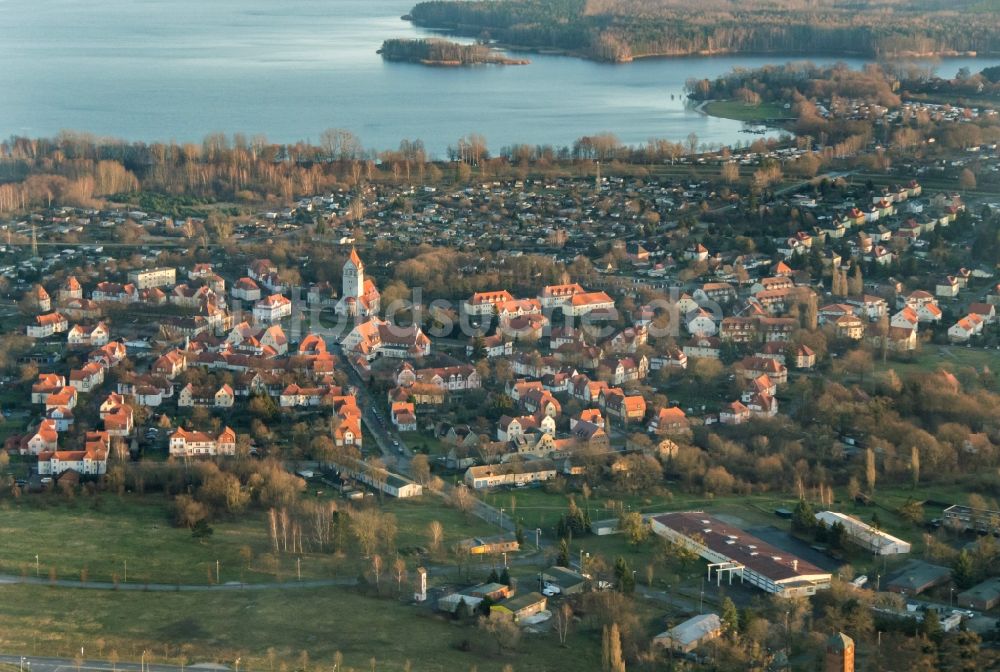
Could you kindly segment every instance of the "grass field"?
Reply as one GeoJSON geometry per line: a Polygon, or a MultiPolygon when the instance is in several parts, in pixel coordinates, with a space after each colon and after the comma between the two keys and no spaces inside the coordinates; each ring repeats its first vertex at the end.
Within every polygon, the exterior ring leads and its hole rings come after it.
{"type": "Polygon", "coordinates": [[[982,372],[984,368],[995,370],[1000,359],[1000,352],[979,347],[966,348],[961,346],[926,344],[922,348],[915,359],[911,361],[888,359],[883,363],[880,358],[875,357],[875,366],[877,371],[895,370],[901,377],[908,374],[933,372],[941,368],[953,371],[965,367],[971,367],[982,372]]]}
{"type": "Polygon", "coordinates": [[[784,109],[779,105],[772,103],[764,103],[755,106],[746,104],[739,101],[730,100],[728,101],[711,101],[705,105],[704,110],[708,115],[717,117],[742,121],[756,121],[766,119],[784,118],[790,116],[790,111],[784,109]]]}
{"type": "MultiPolygon", "coordinates": [[[[259,582],[294,579],[297,569],[294,557],[272,557],[264,513],[246,512],[237,520],[213,522],[214,535],[199,543],[188,530],[175,528],[170,523],[166,502],[155,496],[138,497],[101,495],[97,506],[94,499],[80,497],[68,503],[58,496],[32,495],[15,504],[7,501],[0,505],[0,566],[0,573],[35,575],[35,554],[39,555],[38,575],[48,578],[52,569],[60,579],[79,579],[84,568],[90,581],[124,580],[126,561],[129,583],[169,583],[204,584],[215,580],[216,560],[220,568],[219,581],[259,582]],[[243,547],[250,547],[253,557],[249,568],[240,554],[243,547]]],[[[443,524],[445,549],[460,539],[494,532],[496,528],[443,505],[440,499],[428,496],[418,500],[386,500],[381,508],[396,515],[398,528],[396,544],[400,548],[428,545],[427,524],[436,519],[443,524]]],[[[356,558],[306,552],[301,561],[302,578],[326,578],[338,576],[355,576],[362,563],[356,558]]]]}
{"type": "Polygon", "coordinates": [[[559,648],[554,634],[524,636],[517,651],[497,656],[496,645],[470,626],[459,626],[425,608],[401,604],[394,599],[365,597],[343,588],[235,593],[128,593],[13,585],[0,586],[0,638],[6,651],[72,657],[84,645],[87,657],[107,658],[113,648],[121,661],[138,661],[144,649],[149,651],[146,662],[171,664],[209,662],[231,664],[240,656],[242,671],[302,670],[302,651],[308,654],[307,670],[331,669],[335,651],[343,653],[345,665],[356,669],[403,670],[409,660],[414,672],[448,672],[476,667],[483,672],[497,672],[510,663],[515,670],[591,670],[599,656],[599,633],[579,632],[570,635],[571,648],[559,648]],[[459,642],[470,640],[471,652],[457,649],[459,642]],[[274,647],[274,660],[269,660],[268,649],[274,647]]]}

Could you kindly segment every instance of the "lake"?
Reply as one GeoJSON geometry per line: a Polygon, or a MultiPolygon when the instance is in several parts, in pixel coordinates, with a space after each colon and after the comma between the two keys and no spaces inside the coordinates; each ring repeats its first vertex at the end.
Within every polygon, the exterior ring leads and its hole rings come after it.
{"type": "MultiPolygon", "coordinates": [[[[736,66],[751,67],[788,60],[776,57],[719,57],[644,60],[622,66],[551,55],[531,55],[531,66],[440,68],[385,62],[375,53],[385,38],[429,35],[398,18],[412,7],[410,0],[0,0],[0,135],[50,136],[65,128],[134,140],[198,141],[210,132],[261,134],[276,142],[316,141],[323,129],[340,126],[356,133],[367,148],[394,148],[402,138],[420,139],[439,157],[461,136],[474,132],[484,135],[492,149],[515,143],[567,145],[583,135],[609,131],[631,144],[655,137],[681,141],[693,132],[706,144],[747,142],[758,137],[740,133],[742,123],[705,116],[687,106],[682,89],[687,78],[715,77],[736,66]]],[[[952,59],[939,66],[941,74],[952,76],[963,64],[977,71],[998,60],[952,59]]],[[[855,67],[864,61],[847,59],[855,67]]]]}

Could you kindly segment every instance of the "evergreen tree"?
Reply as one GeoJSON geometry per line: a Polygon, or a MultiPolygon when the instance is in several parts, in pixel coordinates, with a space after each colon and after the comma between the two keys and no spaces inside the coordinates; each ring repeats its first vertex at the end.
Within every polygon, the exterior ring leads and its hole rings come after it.
{"type": "Polygon", "coordinates": [[[721,619],[727,632],[731,634],[736,634],[739,630],[739,626],[740,620],[737,608],[733,601],[728,596],[723,599],[721,606],[721,619]]]}
{"type": "Polygon", "coordinates": [[[560,540],[559,553],[556,561],[556,565],[564,567],[569,567],[570,563],[569,556],[569,545],[567,540],[564,538],[560,540]]]}
{"type": "Polygon", "coordinates": [[[800,499],[793,511],[791,524],[793,531],[805,534],[812,532],[816,525],[815,513],[811,505],[803,499],[800,499]]]}
{"type": "Polygon", "coordinates": [[[515,530],[515,538],[517,542],[519,547],[523,547],[525,542],[525,538],[523,526],[519,520],[515,530]]]}
{"type": "Polygon", "coordinates": [[[927,609],[924,613],[923,620],[921,626],[921,632],[930,639],[935,640],[941,635],[942,631],[939,615],[936,609],[927,609]]]}
{"type": "Polygon", "coordinates": [[[954,560],[952,567],[952,578],[957,587],[965,589],[971,587],[975,582],[975,573],[972,558],[968,551],[963,549],[954,560]]]}
{"type": "Polygon", "coordinates": [[[511,584],[511,577],[509,573],[509,570],[505,567],[501,573],[499,577],[498,582],[508,586],[512,585],[511,584]]]}
{"type": "Polygon", "coordinates": [[[619,592],[626,594],[630,594],[634,592],[635,588],[635,578],[632,570],[625,558],[619,555],[615,562],[614,571],[619,592]]]}
{"type": "Polygon", "coordinates": [[[455,619],[461,622],[468,621],[472,616],[472,612],[468,604],[463,597],[461,598],[455,610],[455,619]]]}
{"type": "Polygon", "coordinates": [[[488,576],[486,580],[487,583],[499,583],[500,579],[495,568],[493,568],[488,576]]]}

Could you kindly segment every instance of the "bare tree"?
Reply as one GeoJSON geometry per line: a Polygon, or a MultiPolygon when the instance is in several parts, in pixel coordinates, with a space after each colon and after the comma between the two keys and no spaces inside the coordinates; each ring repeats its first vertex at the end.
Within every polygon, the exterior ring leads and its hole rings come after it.
{"type": "Polygon", "coordinates": [[[439,521],[435,520],[428,523],[428,537],[431,553],[439,553],[443,538],[444,530],[442,525],[439,521]]]}
{"type": "Polygon", "coordinates": [[[393,569],[397,582],[397,595],[402,595],[402,585],[407,577],[407,568],[405,560],[401,557],[397,556],[393,564],[393,569]]]}
{"type": "Polygon", "coordinates": [[[563,603],[556,612],[555,617],[555,623],[556,629],[559,639],[560,645],[565,646],[570,626],[573,616],[573,611],[571,606],[566,602],[563,603]]]}

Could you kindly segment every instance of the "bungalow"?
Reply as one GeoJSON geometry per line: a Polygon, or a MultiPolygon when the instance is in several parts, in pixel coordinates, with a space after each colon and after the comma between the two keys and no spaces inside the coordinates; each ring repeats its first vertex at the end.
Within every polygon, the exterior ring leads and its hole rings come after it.
{"type": "Polygon", "coordinates": [[[500,603],[491,605],[490,610],[490,616],[505,617],[517,622],[544,611],[547,604],[547,598],[539,593],[533,592],[517,596],[500,603]]]}

